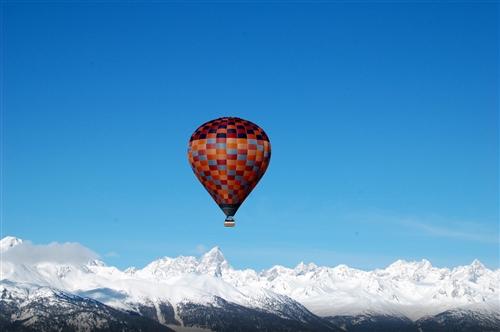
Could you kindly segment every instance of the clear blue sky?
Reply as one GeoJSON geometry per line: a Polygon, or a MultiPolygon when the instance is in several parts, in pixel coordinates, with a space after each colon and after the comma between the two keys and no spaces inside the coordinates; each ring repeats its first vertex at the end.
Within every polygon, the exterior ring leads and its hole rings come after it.
{"type": "Polygon", "coordinates": [[[108,264],[141,266],[163,255],[195,254],[218,244],[234,266],[262,269],[278,263],[290,266],[302,261],[328,265],[343,263],[360,268],[382,267],[399,258],[410,260],[426,258],[439,267],[469,263],[476,257],[491,268],[499,268],[498,118],[499,62],[498,4],[399,3],[313,4],[298,3],[236,4],[60,4],[3,4],[3,235],[14,235],[37,243],[76,241],[98,252],[108,264]],[[261,125],[272,140],[273,156],[267,173],[237,214],[237,228],[223,228],[223,214],[195,178],[186,159],[188,138],[200,123],[222,116],[239,116],[261,125]]]}

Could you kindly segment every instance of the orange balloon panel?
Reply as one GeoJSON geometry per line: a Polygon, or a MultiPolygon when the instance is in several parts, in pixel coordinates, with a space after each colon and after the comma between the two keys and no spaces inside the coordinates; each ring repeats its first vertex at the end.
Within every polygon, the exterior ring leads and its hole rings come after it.
{"type": "Polygon", "coordinates": [[[227,216],[233,216],[241,204],[257,184],[268,167],[271,155],[271,148],[269,138],[263,130],[252,122],[243,119],[232,117],[222,117],[208,122],[200,126],[192,135],[189,143],[188,154],[189,161],[196,176],[227,216]]]}

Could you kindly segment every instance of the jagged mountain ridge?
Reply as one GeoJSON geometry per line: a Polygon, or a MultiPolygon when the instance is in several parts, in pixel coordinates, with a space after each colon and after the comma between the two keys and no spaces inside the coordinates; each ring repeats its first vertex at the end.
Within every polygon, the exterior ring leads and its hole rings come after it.
{"type": "MultiPolygon", "coordinates": [[[[198,325],[224,330],[223,326],[207,324],[199,313],[211,309],[215,316],[221,315],[221,305],[232,310],[252,309],[256,317],[261,317],[265,313],[289,321],[303,322],[301,329],[306,331],[306,326],[312,326],[316,329],[334,329],[339,326],[348,326],[354,331],[353,324],[343,324],[331,317],[359,317],[388,317],[406,322],[413,326],[420,320],[455,310],[467,310],[484,313],[495,322],[500,321],[498,307],[500,272],[487,269],[477,260],[470,265],[448,269],[434,268],[428,261],[414,262],[397,261],[385,269],[362,271],[342,265],[331,268],[302,263],[292,269],[280,266],[259,272],[250,269],[244,270],[233,269],[217,246],[200,257],[182,256],[175,258],[164,257],[153,262],[141,269],[130,268],[123,271],[96,260],[83,264],[65,264],[41,261],[34,264],[20,264],[7,260],[3,262],[1,272],[2,281],[49,287],[96,300],[110,307],[127,312],[134,312],[170,326],[187,322],[192,325],[192,317],[186,316],[184,312],[198,313],[198,325]],[[318,321],[318,317],[328,317],[327,323],[318,321]]],[[[11,250],[24,242],[11,237],[0,240],[0,248],[4,253],[11,250]]]]}
{"type": "Polygon", "coordinates": [[[83,297],[48,287],[31,285],[25,285],[3,280],[0,284],[0,331],[50,331],[54,330],[71,331],[128,331],[174,331],[154,320],[149,319],[141,315],[135,315],[115,309],[100,302],[87,297],[83,297]]]}

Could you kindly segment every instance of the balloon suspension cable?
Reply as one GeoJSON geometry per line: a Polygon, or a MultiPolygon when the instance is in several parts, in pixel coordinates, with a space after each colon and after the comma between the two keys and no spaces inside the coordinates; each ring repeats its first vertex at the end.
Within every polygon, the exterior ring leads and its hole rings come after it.
{"type": "Polygon", "coordinates": [[[234,227],[235,225],[235,218],[234,220],[233,216],[227,216],[226,220],[225,218],[224,226],[227,227],[234,227]]]}

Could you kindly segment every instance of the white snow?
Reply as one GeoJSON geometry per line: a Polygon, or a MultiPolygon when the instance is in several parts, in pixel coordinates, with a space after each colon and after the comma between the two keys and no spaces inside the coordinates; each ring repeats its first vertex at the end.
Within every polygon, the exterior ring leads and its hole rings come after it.
{"type": "Polygon", "coordinates": [[[6,236],[0,240],[0,253],[2,253],[11,248],[22,243],[24,241],[20,239],[15,237],[10,236],[6,236]]]}
{"type": "MultiPolygon", "coordinates": [[[[156,307],[160,301],[169,301],[175,308],[178,303],[190,302],[216,305],[214,295],[241,305],[273,311],[273,304],[282,303],[289,297],[300,303],[318,316],[352,315],[368,313],[399,315],[415,320],[428,315],[434,315],[449,309],[470,308],[487,311],[500,317],[500,270],[492,271],[476,260],[469,265],[456,267],[451,269],[433,267],[429,261],[409,262],[398,260],[386,268],[366,271],[351,268],[345,265],[326,267],[301,263],[294,268],[278,266],[259,272],[250,269],[240,270],[232,268],[219,248],[215,247],[199,258],[182,256],[175,258],[165,257],[152,262],[142,269],[130,268],[123,271],[96,260],[83,264],[74,263],[38,262],[31,264],[24,262],[4,261],[0,271],[0,291],[3,283],[10,282],[47,286],[92,298],[114,307],[132,310],[137,303],[153,303],[156,307]]],[[[23,242],[11,236],[0,240],[0,249],[6,251],[23,242]]]]}

